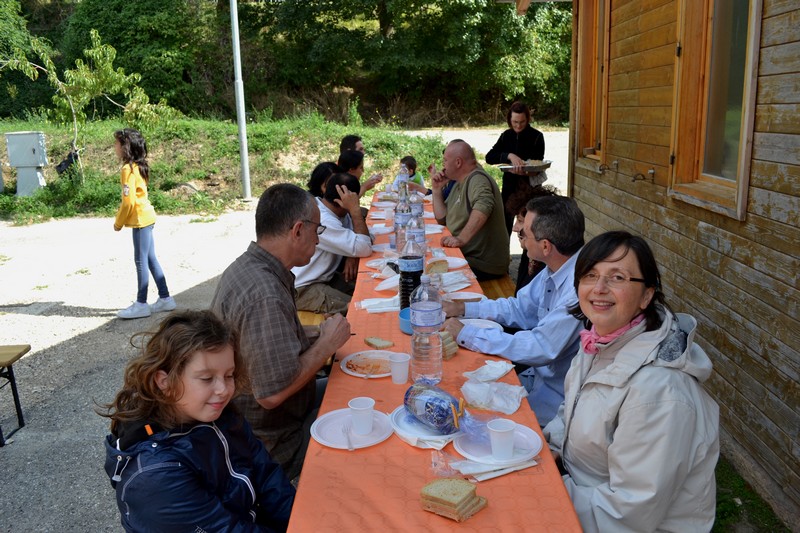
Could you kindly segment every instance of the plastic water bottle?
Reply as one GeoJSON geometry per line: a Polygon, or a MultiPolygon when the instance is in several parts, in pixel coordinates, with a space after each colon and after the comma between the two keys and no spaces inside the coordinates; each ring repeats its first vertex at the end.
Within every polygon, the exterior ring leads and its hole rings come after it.
{"type": "Polygon", "coordinates": [[[407,185],[409,178],[409,172],[407,167],[405,164],[401,164],[399,173],[397,174],[394,182],[394,186],[400,191],[401,184],[404,183],[407,185]]]}
{"type": "Polygon", "coordinates": [[[408,239],[399,255],[398,264],[400,273],[399,284],[400,310],[410,306],[411,296],[414,290],[419,286],[424,266],[424,257],[419,246],[416,241],[412,239],[408,239]]]}
{"type": "Polygon", "coordinates": [[[410,207],[412,217],[413,216],[423,216],[424,209],[423,198],[418,192],[414,191],[409,194],[409,198],[408,202],[410,207]]]}
{"type": "Polygon", "coordinates": [[[427,247],[425,229],[425,223],[422,215],[414,215],[413,212],[406,227],[405,237],[407,242],[412,240],[416,241],[420,248],[422,257],[426,255],[427,247]]]}
{"type": "Polygon", "coordinates": [[[443,349],[441,336],[438,334],[444,321],[441,299],[438,291],[432,286],[428,275],[422,275],[420,285],[413,293],[411,299],[410,320],[412,329],[411,352],[411,373],[413,381],[422,381],[432,384],[440,382],[442,378],[442,363],[443,349]]]}
{"type": "Polygon", "coordinates": [[[398,201],[395,207],[394,220],[394,225],[396,248],[398,252],[402,251],[405,244],[406,238],[405,234],[407,225],[411,215],[408,199],[407,182],[401,182],[398,201]]]}

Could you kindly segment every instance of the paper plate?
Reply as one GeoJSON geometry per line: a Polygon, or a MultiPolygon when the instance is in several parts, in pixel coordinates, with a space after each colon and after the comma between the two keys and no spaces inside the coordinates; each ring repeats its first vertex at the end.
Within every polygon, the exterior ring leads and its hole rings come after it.
{"type": "Polygon", "coordinates": [[[424,439],[436,439],[451,440],[461,433],[457,432],[450,435],[443,435],[422,423],[411,415],[406,409],[404,405],[399,405],[389,416],[391,425],[394,431],[401,439],[415,447],[426,449],[435,448],[424,442],[424,439]],[[423,439],[421,443],[416,439],[423,439]]]}
{"type": "Polygon", "coordinates": [[[367,350],[350,354],[340,361],[340,367],[342,371],[352,376],[373,379],[387,377],[391,375],[389,360],[389,356],[395,352],[383,350],[367,350]],[[371,368],[369,364],[371,360],[380,360],[373,368],[381,368],[385,367],[385,372],[380,372],[380,370],[368,374],[367,371],[371,368]]]}
{"type": "Polygon", "coordinates": [[[385,251],[390,249],[390,244],[388,243],[382,243],[378,244],[373,244],[372,247],[373,252],[379,253],[383,253],[385,251]]]}
{"type": "Polygon", "coordinates": [[[534,457],[541,451],[543,443],[541,437],[532,429],[517,423],[514,438],[514,453],[511,459],[503,461],[493,459],[491,453],[491,447],[488,435],[482,439],[475,439],[467,433],[462,433],[454,439],[454,447],[464,458],[480,463],[502,467],[510,466],[527,461],[534,457]]]}
{"type": "Polygon", "coordinates": [[[459,257],[455,257],[447,256],[446,258],[448,265],[448,269],[456,269],[464,267],[468,264],[465,258],[459,257]]]}
{"type": "Polygon", "coordinates": [[[435,217],[434,213],[432,212],[425,211],[423,214],[423,218],[426,219],[434,219],[435,217]]]}
{"type": "Polygon", "coordinates": [[[449,293],[448,297],[451,301],[464,300],[487,300],[486,296],[482,294],[473,292],[464,291],[460,292],[449,293]]]}
{"type": "MultiPolygon", "coordinates": [[[[310,431],[312,438],[322,445],[334,448],[348,450],[347,439],[341,428],[346,424],[351,424],[349,408],[332,411],[321,416],[312,424],[310,431]]],[[[350,431],[350,439],[355,449],[365,448],[382,442],[390,437],[393,431],[388,415],[378,411],[373,411],[373,427],[372,432],[366,435],[358,435],[350,431]]]]}
{"type": "Polygon", "coordinates": [[[396,202],[385,200],[383,201],[376,201],[372,204],[374,207],[383,209],[386,208],[391,208],[396,206],[396,202]]]}
{"type": "Polygon", "coordinates": [[[381,211],[376,211],[378,212],[373,212],[368,215],[368,218],[372,220],[386,220],[385,214],[381,211]]]}
{"type": "Polygon", "coordinates": [[[382,235],[390,233],[394,230],[393,226],[391,227],[387,227],[386,224],[375,224],[369,227],[369,231],[375,235],[382,235]]]}
{"type": "Polygon", "coordinates": [[[465,319],[461,318],[463,319],[459,319],[463,324],[468,325],[474,326],[483,329],[497,329],[502,331],[503,329],[502,325],[494,321],[486,319],[479,319],[473,318],[469,319],[465,319]]]}
{"type": "Polygon", "coordinates": [[[399,286],[399,280],[400,274],[396,274],[384,280],[376,286],[375,291],[397,290],[399,286]]]}

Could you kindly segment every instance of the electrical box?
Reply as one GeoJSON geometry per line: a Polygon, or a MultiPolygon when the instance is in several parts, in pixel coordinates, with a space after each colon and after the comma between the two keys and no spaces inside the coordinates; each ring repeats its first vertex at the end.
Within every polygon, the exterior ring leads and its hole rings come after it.
{"type": "Polygon", "coordinates": [[[5,134],[10,166],[17,168],[17,196],[30,196],[38,189],[44,187],[45,183],[42,167],[48,165],[45,142],[45,136],[43,132],[12,132],[5,134]]]}

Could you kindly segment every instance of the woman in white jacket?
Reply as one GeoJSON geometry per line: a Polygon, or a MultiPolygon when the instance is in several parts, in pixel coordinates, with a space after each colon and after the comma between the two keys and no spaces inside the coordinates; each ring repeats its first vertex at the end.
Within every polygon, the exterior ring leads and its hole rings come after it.
{"type": "Polygon", "coordinates": [[[673,313],[664,301],[657,264],[645,240],[621,230],[598,235],[582,248],[575,267],[575,285],[580,301],[570,312],[588,328],[581,335],[581,347],[565,379],[565,400],[556,417],[543,430],[555,455],[561,458],[565,470],[564,481],[585,532],[709,531],[714,523],[716,490],[714,471],[719,452],[717,403],[700,386],[710,376],[712,363],[702,349],[692,342],[697,323],[691,316],[673,313]]]}

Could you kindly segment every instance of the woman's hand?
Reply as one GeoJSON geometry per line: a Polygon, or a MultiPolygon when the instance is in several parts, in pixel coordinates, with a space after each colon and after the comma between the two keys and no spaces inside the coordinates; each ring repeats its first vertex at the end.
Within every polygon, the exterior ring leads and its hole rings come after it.
{"type": "Polygon", "coordinates": [[[525,161],[516,155],[517,154],[510,153],[508,155],[508,159],[511,165],[514,167],[511,172],[515,174],[526,175],[526,172],[522,169],[525,165],[525,161]]]}

